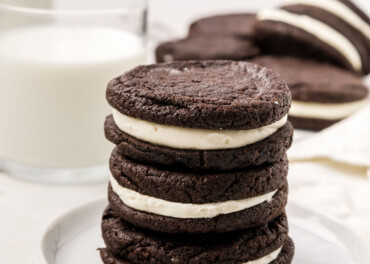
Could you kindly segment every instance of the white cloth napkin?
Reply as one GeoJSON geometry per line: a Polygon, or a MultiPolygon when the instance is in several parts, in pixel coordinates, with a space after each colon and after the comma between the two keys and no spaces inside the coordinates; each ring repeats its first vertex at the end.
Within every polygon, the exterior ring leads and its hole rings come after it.
{"type": "Polygon", "coordinates": [[[298,136],[288,154],[291,163],[289,175],[290,191],[290,199],[314,209],[335,217],[343,221],[370,243],[370,104],[351,117],[319,133],[304,133],[297,131],[298,136]]]}
{"type": "Polygon", "coordinates": [[[369,242],[370,242],[370,184],[365,177],[367,170],[366,168],[339,163],[328,160],[318,159],[301,162],[292,162],[290,165],[289,177],[290,193],[289,200],[299,203],[325,214],[328,214],[346,223],[348,227],[352,229],[369,242]]]}

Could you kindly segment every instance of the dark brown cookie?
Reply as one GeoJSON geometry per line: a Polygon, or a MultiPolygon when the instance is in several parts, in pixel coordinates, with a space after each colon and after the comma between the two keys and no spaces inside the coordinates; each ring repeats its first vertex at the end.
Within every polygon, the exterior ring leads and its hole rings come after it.
{"type": "MultiPolygon", "coordinates": [[[[370,17],[359,7],[353,2],[349,0],[336,0],[342,3],[348,7],[353,11],[365,22],[369,25],[370,25],[370,17]]],[[[364,40],[367,44],[368,50],[369,57],[370,55],[370,43],[369,36],[367,36],[362,33],[364,38],[364,40]]],[[[359,29],[353,29],[357,31],[359,29]]]]}
{"type": "Polygon", "coordinates": [[[159,264],[168,263],[175,264],[192,263],[196,264],[207,263],[243,263],[260,258],[282,247],[283,248],[278,258],[273,263],[290,263],[294,251],[294,247],[292,242],[287,235],[288,231],[287,219],[284,213],[270,222],[257,228],[235,232],[220,234],[213,234],[191,235],[186,234],[178,235],[174,235],[154,232],[136,227],[125,221],[118,218],[109,208],[104,215],[102,225],[102,232],[107,248],[101,252],[104,263],[138,263],[159,264]],[[122,259],[122,262],[113,262],[117,259],[122,259]]]}
{"type": "Polygon", "coordinates": [[[198,204],[222,202],[224,201],[245,199],[262,195],[276,190],[285,184],[288,171],[288,161],[286,157],[279,161],[272,164],[267,164],[256,167],[252,167],[242,170],[220,173],[196,173],[176,171],[171,171],[166,168],[159,168],[152,165],[139,163],[125,157],[115,148],[110,159],[110,169],[113,176],[118,183],[124,187],[148,196],[174,202],[198,204]]]}
{"type": "Polygon", "coordinates": [[[291,90],[293,100],[296,101],[310,102],[327,103],[344,103],[362,100],[366,98],[368,94],[368,90],[360,77],[350,72],[325,63],[322,63],[290,57],[266,56],[254,58],[252,61],[253,62],[272,69],[279,73],[286,82],[291,90]]]}
{"type": "MultiPolygon", "coordinates": [[[[360,77],[350,72],[328,64],[288,57],[264,56],[253,60],[253,62],[272,69],[279,73],[287,83],[291,90],[293,101],[293,107],[296,102],[328,104],[336,104],[356,102],[364,100],[368,95],[368,90],[360,77]]],[[[320,130],[328,127],[342,119],[335,120],[328,120],[317,118],[313,118],[294,116],[292,112],[289,118],[295,128],[309,130],[320,130]]]]}
{"type": "Polygon", "coordinates": [[[137,139],[121,131],[115,124],[112,115],[106,118],[105,127],[105,134],[107,139],[116,144],[123,154],[133,159],[143,162],[166,166],[170,168],[199,170],[216,171],[222,171],[245,168],[251,166],[258,166],[265,163],[271,163],[279,160],[284,157],[286,150],[291,146],[293,135],[293,127],[289,122],[283,127],[273,134],[265,139],[256,143],[239,148],[234,149],[214,150],[185,150],[177,149],[151,144],[137,139]]]}
{"type": "Polygon", "coordinates": [[[305,130],[318,131],[327,128],[340,121],[341,120],[328,120],[309,118],[303,118],[291,116],[289,116],[289,120],[293,123],[296,129],[301,129],[305,130]]]}
{"type": "Polygon", "coordinates": [[[219,59],[232,60],[244,60],[259,55],[259,48],[252,43],[251,41],[231,36],[208,36],[204,37],[199,37],[189,38],[163,43],[158,46],[156,50],[156,62],[166,62],[190,60],[215,60],[219,59]]]}
{"type": "Polygon", "coordinates": [[[177,218],[159,215],[136,210],[125,205],[116,193],[115,193],[110,184],[108,190],[108,197],[111,208],[120,217],[136,226],[160,232],[171,233],[207,233],[212,232],[216,233],[221,232],[226,232],[255,227],[267,222],[281,214],[285,207],[287,202],[288,188],[287,182],[275,193],[270,202],[265,202],[247,209],[227,214],[223,214],[210,218],[177,218]]]}
{"type": "MultiPolygon", "coordinates": [[[[289,237],[288,237],[286,242],[283,247],[279,255],[274,261],[270,262],[270,264],[290,264],[292,261],[294,254],[294,244],[291,238],[289,237]]],[[[101,249],[99,250],[100,252],[101,258],[104,264],[135,264],[122,258],[115,255],[107,249],[101,249]]],[[[140,264],[150,263],[148,262],[140,262],[140,264]]],[[[233,264],[237,262],[229,262],[233,264]]],[[[243,261],[239,263],[243,264],[243,261]]],[[[225,263],[227,262],[222,262],[225,263]]]]}
{"type": "Polygon", "coordinates": [[[332,47],[311,34],[305,31],[287,24],[279,22],[267,20],[257,22],[256,27],[256,42],[264,54],[274,54],[282,56],[292,56],[307,59],[313,59],[318,61],[327,62],[354,71],[356,71],[343,55],[332,47]]]}
{"type": "Polygon", "coordinates": [[[351,63],[349,58],[348,58],[329,43],[322,40],[320,36],[316,36],[305,30],[301,29],[294,25],[269,19],[258,21],[255,29],[256,41],[259,45],[264,53],[270,53],[280,55],[288,55],[328,62],[364,75],[370,72],[370,59],[369,55],[370,43],[368,37],[346,21],[327,10],[304,3],[304,4],[285,5],[280,10],[296,15],[301,16],[301,21],[305,21],[306,25],[309,25],[310,21],[304,20],[307,17],[323,23],[327,27],[338,33],[354,46],[354,48],[359,55],[361,60],[357,66],[356,62],[351,63]]]}
{"type": "Polygon", "coordinates": [[[248,39],[253,39],[254,31],[254,27],[256,20],[255,14],[247,14],[237,14],[219,15],[208,17],[203,18],[193,22],[189,29],[189,37],[206,36],[235,36],[248,39]]]}
{"type": "Polygon", "coordinates": [[[249,129],[258,128],[272,123],[281,119],[287,114],[290,107],[291,96],[287,85],[275,72],[259,66],[245,62],[221,61],[189,61],[154,65],[140,66],[111,81],[108,86],[107,93],[107,99],[113,108],[125,115],[156,123],[182,127],[212,129],[249,129]]]}
{"type": "MultiPolygon", "coordinates": [[[[102,260],[104,264],[134,264],[133,262],[126,260],[120,257],[115,256],[114,254],[107,249],[105,248],[101,248],[100,250],[99,248],[100,255],[102,260]]],[[[145,263],[141,263],[139,264],[143,264],[145,263]]]]}
{"type": "Polygon", "coordinates": [[[370,57],[368,56],[368,52],[370,49],[370,43],[369,39],[365,36],[358,30],[349,24],[341,18],[328,11],[315,7],[307,5],[289,5],[282,7],[282,9],[297,14],[307,15],[313,18],[322,22],[339,32],[351,42],[359,53],[361,57],[363,67],[363,74],[365,75],[370,72],[370,57]]]}

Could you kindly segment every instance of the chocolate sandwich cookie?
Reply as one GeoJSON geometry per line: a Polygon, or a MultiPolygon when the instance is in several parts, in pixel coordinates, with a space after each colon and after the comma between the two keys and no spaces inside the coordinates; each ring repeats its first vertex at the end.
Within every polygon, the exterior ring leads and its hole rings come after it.
{"type": "Polygon", "coordinates": [[[359,77],[351,72],[336,67],[328,64],[288,57],[281,57],[265,56],[254,59],[253,62],[273,69],[278,72],[287,83],[291,90],[293,100],[289,115],[289,119],[295,128],[314,130],[320,130],[333,124],[352,114],[363,107],[367,102],[368,90],[359,77]]]}
{"type": "Polygon", "coordinates": [[[156,264],[161,264],[165,263],[174,264],[192,263],[196,264],[205,263],[233,263],[237,264],[248,263],[252,264],[255,263],[287,264],[291,262],[294,252],[294,247],[293,243],[287,234],[288,230],[287,220],[284,213],[270,222],[259,227],[231,233],[217,234],[187,235],[189,234],[175,235],[154,232],[136,227],[116,216],[112,210],[107,209],[103,216],[102,229],[103,236],[107,249],[101,249],[101,256],[104,263],[115,264],[125,263],[156,264]]]}
{"type": "Polygon", "coordinates": [[[215,60],[219,59],[232,60],[244,60],[248,58],[254,57],[259,54],[259,49],[251,41],[232,36],[206,36],[202,37],[187,38],[175,41],[166,42],[159,45],[156,50],[156,62],[167,62],[187,60],[215,60]]]}
{"type": "Polygon", "coordinates": [[[256,22],[255,14],[244,13],[246,14],[237,14],[219,15],[208,17],[203,18],[193,22],[190,26],[189,31],[189,37],[208,36],[235,36],[240,38],[249,39],[253,39],[254,31],[254,26],[256,22]]]}
{"type": "MultiPolygon", "coordinates": [[[[332,27],[340,31],[344,30],[345,32],[352,31],[357,42],[359,37],[366,47],[369,53],[370,51],[370,18],[357,6],[349,0],[331,0],[327,1],[313,0],[290,0],[285,2],[290,5],[295,5],[294,9],[295,8],[301,9],[306,9],[307,7],[311,7],[311,14],[312,10],[327,11],[322,15],[318,18],[326,22],[332,27]]],[[[353,36],[349,36],[350,39],[353,36]]]]}
{"type": "Polygon", "coordinates": [[[326,1],[290,0],[288,4],[279,9],[271,10],[262,10],[257,16],[258,21],[256,25],[256,40],[260,45],[264,52],[282,55],[289,55],[329,62],[331,63],[362,74],[366,74],[370,72],[370,60],[369,56],[370,44],[370,25],[364,20],[352,9],[341,1],[333,0],[326,1]]]}
{"type": "Polygon", "coordinates": [[[231,149],[209,150],[192,150],[176,149],[164,146],[149,143],[135,138],[125,133],[118,128],[114,121],[112,115],[107,117],[104,127],[106,138],[116,145],[124,155],[128,156],[136,160],[179,169],[185,169],[213,171],[225,171],[233,169],[240,169],[263,164],[275,162],[281,159],[286,151],[291,145],[293,137],[293,126],[288,122],[282,127],[278,129],[275,133],[263,140],[243,147],[231,149]]]}
{"type": "MultiPolygon", "coordinates": [[[[357,29],[346,21],[336,15],[331,10],[329,5],[327,9],[323,9],[320,4],[316,5],[311,4],[319,2],[325,6],[326,1],[315,0],[310,4],[295,4],[289,5],[282,7],[282,9],[295,14],[306,15],[312,18],[322,22],[331,28],[342,34],[346,39],[350,41],[357,51],[361,59],[362,71],[363,74],[366,74],[370,72],[370,57],[368,56],[368,52],[370,49],[370,39],[364,35],[357,29]]],[[[302,1],[305,3],[307,1],[311,2],[311,0],[294,0],[298,2],[302,1]]],[[[338,5],[337,0],[329,0],[328,3],[334,2],[338,5]]],[[[369,30],[370,35],[370,25],[364,23],[369,30]]],[[[343,19],[347,17],[343,15],[343,19]]],[[[359,27],[360,29],[363,27],[359,27]]]]}
{"type": "Polygon", "coordinates": [[[172,171],[146,164],[138,163],[124,156],[116,149],[113,153],[110,160],[110,167],[112,174],[108,195],[111,207],[119,216],[135,225],[158,231],[172,233],[192,233],[225,232],[257,226],[274,218],[282,212],[286,204],[287,188],[286,177],[288,170],[288,163],[286,157],[278,162],[250,168],[239,171],[220,173],[195,173],[176,171],[172,171]]]}
{"type": "Polygon", "coordinates": [[[291,96],[288,86],[274,71],[246,62],[218,61],[192,61],[142,66],[138,67],[115,79],[108,84],[107,95],[108,101],[113,108],[114,125],[109,117],[106,123],[106,134],[109,139],[119,145],[126,155],[151,163],[154,151],[163,156],[154,158],[154,162],[166,165],[177,164],[192,165],[189,167],[230,169],[241,167],[244,161],[247,165],[257,165],[267,161],[274,161],[282,158],[291,141],[292,131],[286,120],[290,106],[291,96]],[[225,154],[225,161],[217,165],[216,162],[221,160],[220,154],[225,154]],[[124,148],[129,145],[133,153],[124,148]],[[122,133],[117,132],[117,126],[122,133]],[[247,150],[247,145],[252,148],[247,150]]]}

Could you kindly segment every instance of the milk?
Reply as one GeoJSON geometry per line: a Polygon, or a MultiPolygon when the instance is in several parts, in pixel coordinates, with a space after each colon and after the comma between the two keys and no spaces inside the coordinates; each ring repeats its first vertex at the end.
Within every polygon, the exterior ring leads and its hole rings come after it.
{"type": "Polygon", "coordinates": [[[104,119],[110,112],[110,108],[106,102],[105,92],[108,81],[137,65],[145,63],[145,53],[142,38],[119,29],[96,27],[39,26],[32,26],[0,32],[0,158],[27,165],[54,167],[80,167],[105,164],[112,148],[104,137],[103,127],[104,119]]]}

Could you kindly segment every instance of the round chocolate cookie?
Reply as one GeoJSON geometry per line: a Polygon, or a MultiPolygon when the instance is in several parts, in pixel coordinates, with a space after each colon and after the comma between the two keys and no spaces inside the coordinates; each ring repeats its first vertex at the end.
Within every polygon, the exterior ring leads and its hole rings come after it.
{"type": "Polygon", "coordinates": [[[263,140],[240,148],[217,150],[188,150],[176,149],[164,146],[156,145],[139,140],[125,133],[118,128],[115,123],[112,116],[108,116],[105,122],[105,132],[106,138],[117,146],[123,154],[129,157],[142,162],[166,166],[170,168],[199,170],[216,171],[222,171],[245,168],[252,166],[258,166],[262,164],[275,162],[284,157],[286,150],[290,147],[293,137],[293,127],[289,122],[270,136],[263,140]]]}
{"type": "MultiPolygon", "coordinates": [[[[289,237],[288,237],[286,242],[277,258],[273,261],[268,264],[290,264],[292,261],[294,255],[295,247],[294,249],[294,244],[291,238],[289,237]]],[[[109,250],[105,248],[103,249],[99,249],[101,257],[102,260],[104,264],[134,264],[134,262],[131,262],[124,259],[115,255],[115,254],[109,251],[109,250]]],[[[233,264],[236,262],[230,262],[229,263],[233,264]]],[[[140,264],[143,264],[143,262],[140,262],[140,264]]],[[[242,263],[240,264],[246,264],[244,263],[246,262],[242,263]]],[[[146,262],[149,263],[151,262],[146,262]]],[[[174,262],[169,262],[172,263],[174,262]]]]}
{"type": "Polygon", "coordinates": [[[116,148],[112,154],[110,160],[110,168],[112,175],[119,185],[125,188],[132,190],[141,194],[173,202],[198,204],[213,203],[250,198],[262,195],[277,190],[285,184],[288,171],[288,161],[286,156],[281,160],[271,164],[267,164],[256,167],[252,167],[242,170],[220,173],[196,173],[176,171],[171,171],[166,168],[160,168],[147,164],[139,163],[124,156],[116,148]]]}
{"type": "Polygon", "coordinates": [[[289,3],[292,5],[298,5],[302,7],[307,6],[315,7],[330,13],[320,17],[320,19],[325,19],[326,22],[328,18],[333,19],[333,16],[335,16],[340,20],[339,24],[333,23],[329,26],[332,26],[340,31],[343,28],[343,23],[347,23],[344,27],[349,27],[352,32],[358,36],[354,38],[360,37],[367,48],[370,54],[370,37],[369,33],[370,25],[370,19],[368,15],[364,12],[353,2],[349,0],[323,1],[292,0],[294,1],[289,3]],[[342,13],[346,8],[348,13],[342,13]]]}
{"type": "Polygon", "coordinates": [[[269,56],[262,56],[251,60],[255,63],[275,70],[286,82],[291,90],[292,100],[303,101],[329,103],[343,103],[361,100],[366,98],[368,94],[368,90],[364,84],[361,78],[351,72],[336,67],[329,64],[289,57],[269,56]]]}
{"type": "Polygon", "coordinates": [[[316,38],[316,37],[302,30],[280,22],[264,20],[257,23],[256,28],[256,42],[264,54],[274,54],[284,56],[293,56],[308,59],[313,59],[324,62],[328,62],[334,65],[336,65],[355,71],[355,70],[341,53],[335,50],[329,45],[316,38]]]}
{"type": "MultiPolygon", "coordinates": [[[[370,18],[363,10],[350,0],[336,0],[342,3],[348,7],[354,12],[365,22],[369,25],[370,25],[370,18]]],[[[370,43],[370,36],[367,34],[365,34],[362,32],[366,42],[369,43],[370,43]]],[[[368,46],[368,52],[370,58],[370,50],[369,46],[370,46],[368,43],[367,48],[368,46]]],[[[357,28],[356,30],[358,30],[357,28]]]]}
{"type": "Polygon", "coordinates": [[[256,260],[269,255],[274,255],[275,259],[272,263],[278,264],[287,264],[291,262],[294,252],[294,248],[293,243],[288,236],[288,228],[286,215],[282,214],[268,223],[256,228],[235,232],[220,234],[213,234],[191,235],[186,234],[178,235],[165,234],[142,229],[134,226],[116,216],[112,210],[108,209],[103,215],[102,230],[103,236],[107,249],[101,250],[101,255],[104,263],[138,263],[159,264],[166,263],[173,264],[192,263],[196,264],[205,263],[245,263],[252,260],[256,260]]]}
{"type": "Polygon", "coordinates": [[[295,128],[314,130],[319,130],[331,125],[346,117],[338,115],[338,113],[346,114],[343,109],[348,108],[348,115],[357,110],[356,103],[360,109],[368,95],[368,91],[361,78],[351,72],[336,67],[328,64],[288,57],[264,56],[253,60],[253,62],[272,69],[279,73],[287,83],[291,90],[293,100],[289,118],[295,128]],[[306,113],[301,112],[304,106],[307,110],[306,113]],[[321,112],[315,109],[323,109],[321,112]]]}
{"type": "Polygon", "coordinates": [[[189,29],[189,37],[208,36],[236,36],[242,38],[253,39],[254,31],[254,26],[256,22],[255,14],[247,14],[237,14],[219,15],[208,17],[203,18],[193,22],[189,29]]]}
{"type": "Polygon", "coordinates": [[[291,97],[288,86],[275,72],[251,63],[230,61],[190,61],[186,62],[177,62],[162,64],[140,66],[111,81],[108,86],[107,93],[107,99],[111,106],[124,115],[159,124],[181,127],[217,130],[245,130],[263,127],[282,119],[289,112],[291,97]]]}
{"type": "MultiPolygon", "coordinates": [[[[190,218],[181,218],[155,214],[137,210],[130,207],[125,204],[112,188],[110,183],[108,190],[108,198],[111,208],[121,218],[137,226],[156,231],[168,233],[218,233],[244,229],[258,226],[274,218],[283,212],[287,202],[288,186],[286,182],[279,188],[269,201],[264,202],[243,210],[225,214],[220,214],[214,217],[190,218]]],[[[181,203],[178,203],[177,210],[181,210],[181,203]]],[[[149,206],[148,210],[154,209],[149,206]]]]}
{"type": "Polygon", "coordinates": [[[356,49],[360,55],[362,64],[362,73],[366,75],[370,72],[370,57],[368,56],[368,52],[370,49],[370,40],[349,24],[341,18],[328,11],[313,6],[300,4],[301,5],[288,5],[281,8],[283,9],[296,14],[307,15],[324,23],[342,34],[346,39],[350,40],[353,45],[356,49]]]}
{"type": "MultiPolygon", "coordinates": [[[[370,58],[368,54],[370,46],[370,42],[368,38],[358,30],[344,18],[339,17],[335,12],[310,4],[304,1],[301,5],[298,0],[293,4],[284,6],[280,9],[272,10],[262,10],[257,16],[258,20],[255,31],[256,37],[256,41],[259,45],[264,53],[269,53],[281,55],[288,55],[328,62],[364,75],[370,72],[370,58]]],[[[352,12],[349,7],[347,11],[352,12]]]]}
{"type": "Polygon", "coordinates": [[[294,125],[295,128],[298,129],[315,131],[319,131],[323,129],[327,128],[333,125],[339,121],[340,120],[326,120],[314,118],[304,118],[300,117],[290,116],[289,119],[294,125]]]}
{"type": "Polygon", "coordinates": [[[156,50],[156,62],[167,62],[189,60],[215,60],[219,59],[232,60],[244,60],[259,55],[259,49],[251,41],[231,36],[206,36],[204,37],[199,37],[189,38],[163,43],[158,46],[156,50]]]}

